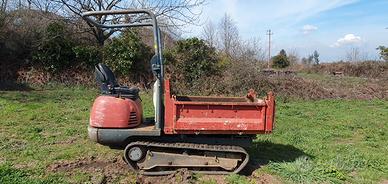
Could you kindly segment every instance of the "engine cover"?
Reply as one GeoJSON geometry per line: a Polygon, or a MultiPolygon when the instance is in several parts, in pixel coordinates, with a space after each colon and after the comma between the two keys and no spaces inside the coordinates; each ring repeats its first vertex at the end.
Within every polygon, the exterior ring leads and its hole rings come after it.
{"type": "Polygon", "coordinates": [[[91,112],[90,117],[90,126],[98,128],[129,128],[137,126],[142,123],[142,108],[140,99],[133,100],[125,98],[125,99],[112,96],[100,96],[95,99],[91,112]]]}

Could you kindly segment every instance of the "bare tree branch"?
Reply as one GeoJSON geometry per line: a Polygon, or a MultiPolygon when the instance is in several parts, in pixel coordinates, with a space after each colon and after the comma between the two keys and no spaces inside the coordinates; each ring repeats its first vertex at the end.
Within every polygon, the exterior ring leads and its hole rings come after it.
{"type": "MultiPolygon", "coordinates": [[[[69,12],[71,19],[80,18],[81,13],[85,11],[107,10],[122,9],[149,9],[155,13],[159,20],[163,20],[159,24],[169,30],[176,29],[188,24],[196,24],[202,11],[200,9],[205,2],[205,0],[168,0],[164,1],[144,0],[129,0],[125,1],[121,0],[49,0],[62,4],[69,12]]],[[[117,15],[113,16],[96,16],[95,20],[102,24],[109,24],[116,23],[121,20],[122,21],[139,22],[146,21],[149,19],[139,15],[129,16],[120,16],[117,15]]],[[[115,30],[113,32],[95,28],[92,25],[88,24],[91,29],[89,30],[96,38],[99,44],[103,45],[104,41],[114,34],[115,30]]]]}
{"type": "Polygon", "coordinates": [[[203,29],[202,37],[203,35],[203,37],[211,47],[216,47],[217,39],[217,31],[215,26],[210,20],[205,26],[203,29]]]}
{"type": "Polygon", "coordinates": [[[229,56],[232,54],[234,48],[238,48],[239,40],[239,33],[237,27],[234,22],[232,18],[227,14],[225,14],[223,18],[221,20],[219,24],[219,28],[220,44],[222,50],[229,56]]]}

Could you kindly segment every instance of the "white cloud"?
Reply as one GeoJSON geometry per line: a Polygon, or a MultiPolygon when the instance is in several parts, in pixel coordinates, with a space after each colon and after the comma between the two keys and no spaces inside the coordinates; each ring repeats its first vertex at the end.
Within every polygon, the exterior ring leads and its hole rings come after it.
{"type": "Polygon", "coordinates": [[[344,37],[340,38],[332,45],[330,46],[333,47],[339,47],[344,45],[348,45],[357,44],[361,42],[362,40],[360,36],[357,36],[353,34],[346,34],[344,37]]]}
{"type": "Polygon", "coordinates": [[[303,35],[304,34],[308,34],[317,30],[318,30],[318,27],[311,25],[304,25],[302,28],[303,35]]]}
{"type": "MultiPolygon", "coordinates": [[[[330,10],[358,2],[360,0],[329,0],[331,1],[323,0],[278,0],[274,1],[254,0],[211,0],[204,6],[199,22],[204,23],[210,20],[216,23],[227,13],[235,20],[240,30],[243,37],[250,37],[254,34],[258,34],[258,32],[264,32],[271,27],[279,35],[281,30],[285,30],[296,29],[292,26],[299,26],[298,23],[304,20],[330,10]]],[[[192,33],[187,35],[199,35],[202,30],[201,26],[188,25],[183,29],[192,33]]],[[[284,31],[284,33],[288,33],[288,31],[284,31]]]]}

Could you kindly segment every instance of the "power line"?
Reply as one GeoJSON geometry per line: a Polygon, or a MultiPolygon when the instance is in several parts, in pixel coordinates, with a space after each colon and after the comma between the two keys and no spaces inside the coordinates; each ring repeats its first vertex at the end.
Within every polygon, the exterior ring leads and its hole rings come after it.
{"type": "Polygon", "coordinates": [[[271,52],[271,36],[275,33],[271,32],[271,29],[267,30],[266,36],[267,34],[268,36],[268,59],[267,68],[270,68],[271,52]]]}

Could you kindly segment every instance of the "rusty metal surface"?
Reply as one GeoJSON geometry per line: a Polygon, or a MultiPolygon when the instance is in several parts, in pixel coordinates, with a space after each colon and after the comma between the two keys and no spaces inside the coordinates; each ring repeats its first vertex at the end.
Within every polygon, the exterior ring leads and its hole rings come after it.
{"type": "Polygon", "coordinates": [[[267,105],[265,116],[266,117],[265,124],[265,132],[268,133],[272,132],[273,128],[274,128],[275,118],[275,97],[273,93],[271,92],[269,92],[267,96],[267,97],[266,101],[267,105]]]}
{"type": "Polygon", "coordinates": [[[246,102],[246,99],[241,97],[218,97],[200,96],[174,96],[174,98],[178,101],[192,101],[209,102],[222,102],[226,101],[233,102],[246,102]]]}
{"type": "Polygon", "coordinates": [[[165,82],[165,119],[164,134],[240,134],[255,134],[270,133],[272,130],[274,121],[275,103],[275,99],[273,93],[268,93],[266,99],[256,99],[254,90],[250,90],[248,94],[245,98],[235,97],[213,97],[191,96],[175,96],[170,94],[170,83],[167,79],[165,82]]]}
{"type": "Polygon", "coordinates": [[[148,126],[141,126],[136,128],[130,129],[111,129],[88,127],[88,129],[89,139],[100,144],[110,146],[123,144],[129,137],[140,136],[146,136],[150,137],[159,136],[161,135],[161,130],[159,129],[154,129],[154,125],[150,125],[148,126]]]}
{"type": "Polygon", "coordinates": [[[266,105],[265,101],[252,96],[254,93],[255,95],[254,91],[249,91],[252,92],[248,94],[247,97],[224,97],[210,96],[212,97],[206,96],[177,96],[173,95],[170,97],[174,100],[174,104],[178,104],[183,105],[185,104],[190,105],[233,105],[254,106],[264,106],[266,105]]]}
{"type": "MultiPolygon", "coordinates": [[[[224,106],[229,105],[234,105],[251,106],[264,106],[267,104],[262,100],[261,100],[257,102],[231,102],[227,101],[219,102],[203,102],[197,101],[199,102],[191,101],[175,101],[174,104],[181,105],[220,105],[224,106]]],[[[214,97],[215,99],[219,97],[214,97]]]]}
{"type": "Polygon", "coordinates": [[[263,130],[264,128],[264,124],[262,120],[263,119],[255,119],[225,118],[179,118],[176,123],[175,130],[179,131],[180,130],[190,130],[197,131],[208,130],[206,131],[213,130],[219,130],[217,131],[224,130],[233,130],[237,132],[239,131],[243,132],[249,130],[263,130]]]}
{"type": "Polygon", "coordinates": [[[131,168],[138,171],[146,175],[166,175],[175,172],[176,169],[184,167],[195,173],[212,174],[227,174],[240,172],[247,164],[249,160],[249,155],[241,146],[221,145],[198,144],[192,143],[166,143],[158,142],[138,141],[128,144],[124,151],[124,158],[131,168]],[[148,164],[146,168],[144,162],[145,157],[141,162],[133,162],[128,157],[128,151],[135,146],[141,146],[145,150],[156,150],[160,153],[158,156],[158,161],[153,161],[148,164]],[[224,162],[218,167],[209,167],[209,163],[205,163],[210,159],[214,159],[216,155],[218,159],[223,158],[224,162]],[[180,167],[172,167],[174,160],[168,160],[173,159],[170,154],[179,154],[179,162],[177,163],[180,167]],[[193,150],[203,155],[194,155],[184,154],[188,150],[191,154],[193,150]],[[191,158],[198,159],[199,163],[194,163],[190,160],[191,156],[196,156],[191,158]],[[237,161],[237,165],[232,168],[229,167],[233,166],[235,161],[237,161]],[[158,169],[153,169],[155,164],[157,165],[158,169]],[[206,156],[211,158],[199,158],[206,156]],[[167,166],[163,164],[167,162],[167,166]],[[145,166],[141,168],[138,166],[145,166]]]}
{"type": "Polygon", "coordinates": [[[188,155],[179,154],[173,153],[169,153],[154,151],[148,151],[145,157],[142,162],[138,163],[139,168],[145,170],[149,170],[153,169],[157,167],[180,167],[178,168],[187,167],[196,167],[217,168],[221,168],[225,170],[230,171],[237,167],[238,162],[242,160],[241,158],[224,158],[215,156],[211,157],[206,156],[188,155]]]}

